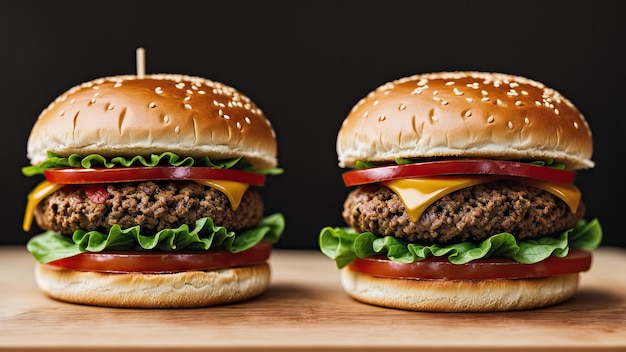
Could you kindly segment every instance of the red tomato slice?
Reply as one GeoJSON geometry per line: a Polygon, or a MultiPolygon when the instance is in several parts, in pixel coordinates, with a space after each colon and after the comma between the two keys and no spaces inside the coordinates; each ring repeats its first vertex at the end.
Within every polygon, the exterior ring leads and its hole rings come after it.
{"type": "Polygon", "coordinates": [[[342,174],[345,186],[353,186],[365,184],[406,178],[442,175],[496,175],[526,177],[564,183],[570,183],[574,181],[575,173],[554,168],[534,165],[526,163],[495,160],[461,159],[463,160],[450,160],[375,167],[349,171],[342,174]]]}
{"type": "Polygon", "coordinates": [[[58,260],[48,263],[48,265],[66,269],[76,270],[121,273],[134,272],[154,273],[169,272],[176,272],[196,270],[208,270],[222,268],[252,265],[266,262],[270,255],[273,246],[268,242],[262,240],[259,244],[243,252],[233,253],[223,250],[175,252],[143,252],[121,251],[84,252],[75,256],[58,260]]]}
{"type": "Polygon", "coordinates": [[[454,264],[449,262],[447,258],[431,257],[412,263],[403,263],[395,262],[381,256],[358,259],[347,266],[352,270],[367,274],[372,276],[403,279],[435,279],[458,280],[507,279],[542,277],[568,274],[589,270],[591,263],[591,253],[583,250],[570,250],[567,256],[562,258],[556,257],[550,257],[540,262],[532,264],[523,264],[510,259],[498,258],[478,259],[465,264],[454,264]]]}
{"type": "Polygon", "coordinates": [[[44,171],[46,178],[49,182],[61,184],[78,184],[101,183],[127,182],[147,180],[207,180],[211,179],[235,181],[256,186],[263,186],[265,179],[264,175],[249,172],[230,169],[220,169],[205,167],[186,167],[164,166],[156,166],[154,167],[130,167],[108,168],[90,168],[86,169],[76,168],[67,168],[49,169],[44,171]]]}

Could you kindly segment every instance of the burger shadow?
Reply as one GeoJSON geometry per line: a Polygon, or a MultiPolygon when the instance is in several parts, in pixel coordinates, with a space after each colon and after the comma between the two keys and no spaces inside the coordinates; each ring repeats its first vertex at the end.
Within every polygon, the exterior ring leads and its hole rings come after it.
{"type": "MultiPolygon", "coordinates": [[[[622,321],[626,313],[626,300],[623,295],[619,295],[614,292],[598,289],[581,289],[573,297],[566,301],[550,306],[526,310],[520,310],[504,312],[478,313],[462,313],[464,318],[477,320],[494,322],[501,321],[519,321],[519,320],[540,322],[543,324],[555,322],[561,324],[571,325],[590,326],[589,314],[593,311],[594,322],[605,322],[605,323],[622,321]]],[[[452,313],[441,313],[444,315],[449,315],[452,313]]]]}
{"type": "Polygon", "coordinates": [[[271,302],[278,301],[282,302],[297,301],[301,303],[304,301],[313,302],[312,297],[312,293],[309,288],[300,286],[293,284],[282,283],[278,284],[273,284],[262,294],[250,300],[250,301],[265,302],[271,302]]]}

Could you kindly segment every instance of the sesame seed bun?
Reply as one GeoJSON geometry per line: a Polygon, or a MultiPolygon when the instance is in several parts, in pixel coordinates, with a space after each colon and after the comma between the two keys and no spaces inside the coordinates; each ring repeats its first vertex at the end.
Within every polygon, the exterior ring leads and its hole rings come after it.
{"type": "Polygon", "coordinates": [[[165,274],[133,273],[111,273],[88,271],[68,270],[48,265],[37,264],[35,271],[36,282],[41,290],[51,298],[66,302],[97,306],[135,308],[193,308],[220,305],[242,301],[259,295],[266,290],[270,282],[270,271],[269,264],[264,263],[256,265],[221,269],[206,271],[190,271],[165,274]]]}
{"type": "Polygon", "coordinates": [[[62,94],[41,113],[33,127],[27,145],[27,156],[34,166],[46,160],[48,150],[65,157],[73,153],[87,154],[96,153],[108,157],[159,154],[163,152],[173,152],[182,156],[201,157],[207,155],[213,161],[243,156],[257,169],[275,167],[277,150],[274,130],[262,112],[249,98],[233,88],[223,84],[198,77],[168,74],[152,74],[139,78],[133,75],[116,76],[97,79],[74,87],[62,94]]]}
{"type": "Polygon", "coordinates": [[[590,168],[595,165],[590,159],[592,155],[592,135],[585,118],[572,103],[556,91],[528,78],[505,74],[482,72],[441,72],[411,76],[384,84],[373,91],[355,105],[344,121],[339,131],[336,145],[340,167],[355,167],[356,161],[388,161],[398,158],[479,157],[512,160],[528,159],[539,160],[551,158],[566,165],[568,169],[590,168]]]}
{"type": "Polygon", "coordinates": [[[400,279],[377,277],[351,270],[347,267],[341,270],[341,281],[346,292],[355,299],[362,302],[374,305],[405,310],[439,312],[488,312],[522,310],[546,307],[568,300],[577,292],[579,277],[578,273],[556,276],[522,279],[460,280],[422,280],[400,279]]]}

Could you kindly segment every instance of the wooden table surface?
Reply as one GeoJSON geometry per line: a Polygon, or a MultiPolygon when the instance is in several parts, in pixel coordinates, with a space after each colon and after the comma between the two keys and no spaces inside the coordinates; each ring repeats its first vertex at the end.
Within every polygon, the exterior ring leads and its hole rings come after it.
{"type": "Polygon", "coordinates": [[[526,311],[491,313],[428,313],[403,311],[367,305],[353,300],[343,292],[334,262],[317,251],[291,250],[274,250],[270,261],[272,269],[272,283],[265,293],[251,300],[230,305],[196,309],[128,309],[93,307],[59,302],[48,298],[39,291],[34,280],[34,258],[22,247],[0,246],[0,350],[69,350],[176,350],[318,350],[322,351],[343,350],[363,351],[374,350],[475,350],[562,350],[575,351],[626,350],[626,249],[602,247],[595,251],[591,270],[581,274],[580,290],[571,300],[553,307],[526,311]]]}

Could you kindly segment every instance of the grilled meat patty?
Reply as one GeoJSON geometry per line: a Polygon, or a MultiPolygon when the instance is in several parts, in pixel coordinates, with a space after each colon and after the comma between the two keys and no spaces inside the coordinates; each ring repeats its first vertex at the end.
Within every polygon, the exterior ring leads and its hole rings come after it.
{"type": "Polygon", "coordinates": [[[466,241],[476,242],[498,233],[507,232],[513,234],[519,240],[538,238],[571,228],[584,216],[584,206],[581,202],[576,213],[571,213],[565,202],[553,195],[540,189],[508,181],[481,184],[462,189],[449,194],[437,200],[426,209],[417,222],[411,221],[400,198],[389,189],[381,185],[365,185],[351,191],[345,201],[342,215],[347,224],[360,232],[370,232],[380,235],[391,235],[411,242],[427,244],[442,244],[466,241]]]}
{"type": "Polygon", "coordinates": [[[142,232],[153,233],[165,228],[175,228],[187,223],[192,230],[196,220],[203,217],[210,217],[216,225],[224,226],[229,232],[256,226],[262,219],[264,208],[261,197],[257,190],[250,188],[245,193],[237,210],[232,210],[230,201],[222,192],[195,182],[163,182],[147,181],[104,185],[65,186],[47,197],[39,203],[34,212],[37,223],[41,228],[53,230],[69,236],[77,229],[89,231],[96,230],[107,233],[112,225],[118,224],[123,229],[137,225],[141,227],[142,232]]]}

